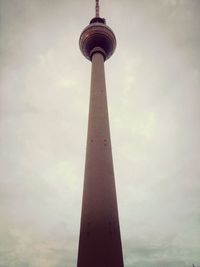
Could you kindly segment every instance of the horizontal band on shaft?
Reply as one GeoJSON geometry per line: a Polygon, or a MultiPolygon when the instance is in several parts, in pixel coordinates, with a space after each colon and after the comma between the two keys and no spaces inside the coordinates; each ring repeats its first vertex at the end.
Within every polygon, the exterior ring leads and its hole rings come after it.
{"type": "Polygon", "coordinates": [[[90,53],[90,58],[92,61],[92,56],[96,53],[101,53],[103,55],[104,59],[105,62],[106,58],[106,52],[104,51],[105,50],[100,47],[96,47],[92,49],[90,53]]]}

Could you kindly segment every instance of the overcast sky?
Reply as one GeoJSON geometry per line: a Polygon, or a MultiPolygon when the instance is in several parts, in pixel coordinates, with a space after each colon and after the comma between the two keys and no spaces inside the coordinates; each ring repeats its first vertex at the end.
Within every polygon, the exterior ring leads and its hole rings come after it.
{"type": "MultiPolygon", "coordinates": [[[[101,15],[107,19],[107,24],[115,31],[118,46],[115,53],[105,65],[113,153],[122,239],[125,267],[189,267],[193,263],[200,266],[200,163],[199,159],[200,139],[200,0],[195,0],[101,0],[101,15]]],[[[0,30],[0,267],[76,267],[84,169],[91,65],[80,53],[78,43],[80,33],[94,15],[94,0],[75,1],[63,0],[0,0],[1,23],[0,30]]]]}

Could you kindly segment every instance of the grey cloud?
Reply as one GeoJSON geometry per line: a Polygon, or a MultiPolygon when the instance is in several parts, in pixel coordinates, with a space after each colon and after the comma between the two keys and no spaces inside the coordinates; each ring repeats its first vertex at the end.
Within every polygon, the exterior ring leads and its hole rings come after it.
{"type": "MultiPolygon", "coordinates": [[[[200,63],[199,58],[199,12],[200,4],[198,0],[155,0],[133,1],[101,1],[101,12],[116,33],[118,45],[115,55],[106,64],[106,73],[114,160],[123,246],[126,266],[150,267],[159,265],[165,267],[199,265],[199,205],[200,201],[199,164],[200,133],[199,108],[200,63]]],[[[55,267],[60,266],[71,267],[76,265],[85,151],[90,75],[90,64],[81,56],[78,46],[79,34],[94,13],[92,1],[74,1],[43,1],[1,0],[1,37],[0,44],[1,60],[0,69],[1,73],[0,108],[0,199],[1,220],[0,225],[0,267],[55,267]]]]}

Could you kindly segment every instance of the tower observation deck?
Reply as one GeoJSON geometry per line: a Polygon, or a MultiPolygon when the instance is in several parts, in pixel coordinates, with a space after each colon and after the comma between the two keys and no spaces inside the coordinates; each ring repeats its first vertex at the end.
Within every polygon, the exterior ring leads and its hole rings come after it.
{"type": "Polygon", "coordinates": [[[106,87],[105,81],[104,62],[113,54],[116,47],[116,39],[114,33],[106,24],[105,19],[101,18],[99,14],[99,1],[96,1],[96,16],[91,20],[89,25],[85,28],[81,34],[79,42],[80,49],[85,57],[92,62],[89,115],[86,155],[84,183],[79,244],[77,267],[123,267],[123,259],[120,232],[117,203],[113,165],[108,114],[106,87]]]}

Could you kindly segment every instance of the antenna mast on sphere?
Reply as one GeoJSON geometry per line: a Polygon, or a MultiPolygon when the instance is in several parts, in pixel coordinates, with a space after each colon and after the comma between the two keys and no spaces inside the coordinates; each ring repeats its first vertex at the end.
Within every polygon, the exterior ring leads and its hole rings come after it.
{"type": "Polygon", "coordinates": [[[99,13],[100,9],[99,6],[99,0],[96,0],[96,17],[99,17],[99,13]]]}

